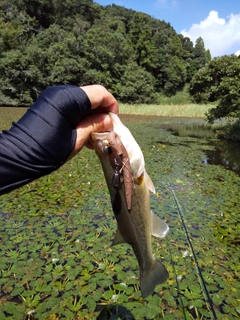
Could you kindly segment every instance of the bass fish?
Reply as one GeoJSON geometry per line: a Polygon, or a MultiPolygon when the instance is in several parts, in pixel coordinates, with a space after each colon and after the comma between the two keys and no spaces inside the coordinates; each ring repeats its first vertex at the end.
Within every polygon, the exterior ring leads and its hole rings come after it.
{"type": "Polygon", "coordinates": [[[112,208],[117,221],[118,229],[113,244],[128,243],[132,248],[138,261],[140,272],[140,286],[142,298],[145,298],[153,292],[157,284],[164,283],[168,278],[168,272],[161,262],[154,257],[152,253],[151,240],[151,235],[161,238],[165,237],[169,230],[168,225],[153,213],[150,209],[150,191],[155,192],[154,186],[145,169],[144,157],[140,148],[128,128],[124,126],[119,118],[116,114],[110,113],[109,114],[113,122],[113,131],[101,133],[92,133],[91,138],[91,142],[101,163],[110,195],[112,208]]]}

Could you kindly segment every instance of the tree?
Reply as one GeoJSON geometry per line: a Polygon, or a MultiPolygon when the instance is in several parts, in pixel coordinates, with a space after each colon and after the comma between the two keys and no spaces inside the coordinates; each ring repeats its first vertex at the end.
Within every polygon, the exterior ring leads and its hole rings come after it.
{"type": "Polygon", "coordinates": [[[206,65],[210,59],[210,52],[205,50],[203,40],[199,37],[194,48],[190,39],[177,34],[170,24],[152,17],[146,14],[115,5],[103,7],[91,0],[0,0],[0,89],[1,103],[4,103],[6,95],[22,104],[30,104],[47,85],[66,83],[80,85],[98,82],[105,86],[121,100],[133,102],[153,102],[156,95],[160,93],[168,95],[173,95],[191,80],[196,71],[206,65]]]}
{"type": "Polygon", "coordinates": [[[189,83],[196,71],[193,58],[194,58],[194,49],[193,42],[188,37],[184,37],[181,33],[179,36],[182,43],[183,54],[182,57],[184,61],[186,68],[186,82],[189,83]]]}
{"type": "Polygon", "coordinates": [[[168,96],[174,95],[175,94],[177,90],[182,89],[185,83],[186,79],[186,68],[183,61],[177,57],[175,56],[170,56],[168,62],[168,64],[165,69],[165,76],[164,93],[168,96]]]}
{"type": "Polygon", "coordinates": [[[80,55],[87,63],[86,65],[87,69],[80,79],[86,83],[92,83],[97,82],[107,87],[111,90],[116,83],[120,80],[128,62],[134,54],[133,50],[125,36],[125,29],[123,23],[115,18],[111,18],[107,19],[104,17],[92,26],[86,33],[82,43],[80,55]]]}
{"type": "Polygon", "coordinates": [[[182,42],[181,41],[180,36],[177,35],[173,36],[167,47],[168,58],[167,63],[164,69],[165,74],[165,78],[164,91],[166,95],[171,95],[175,94],[177,90],[182,88],[184,85],[186,81],[186,67],[182,58],[183,54],[182,42]]]}
{"type": "Polygon", "coordinates": [[[156,52],[154,44],[152,40],[152,32],[150,27],[148,23],[149,19],[149,16],[139,12],[136,12],[131,20],[130,25],[129,38],[134,49],[135,55],[135,60],[139,66],[145,67],[149,71],[154,67],[154,63],[156,52]]]}
{"type": "Polygon", "coordinates": [[[67,32],[57,25],[52,25],[49,28],[39,32],[37,36],[30,40],[23,50],[14,49],[4,52],[0,61],[0,82],[3,93],[13,99],[18,99],[20,105],[28,105],[32,103],[46,86],[57,84],[67,83],[78,84],[83,70],[80,57],[76,56],[77,41],[73,34],[67,32]]]}
{"type": "Polygon", "coordinates": [[[194,57],[194,61],[195,69],[198,70],[206,65],[208,61],[207,62],[207,57],[203,39],[200,36],[196,41],[195,46],[193,51],[194,57]]]}
{"type": "Polygon", "coordinates": [[[37,32],[37,23],[35,19],[30,17],[23,11],[17,11],[16,7],[12,7],[8,4],[4,9],[3,3],[0,3],[0,15],[1,13],[0,22],[0,53],[13,49],[17,48],[21,49],[25,47],[29,39],[34,36],[37,32]]]}
{"type": "Polygon", "coordinates": [[[132,62],[127,65],[123,74],[120,80],[114,87],[114,93],[117,99],[123,102],[128,103],[155,103],[154,84],[155,80],[153,76],[143,68],[140,66],[138,66],[136,62],[132,62]]]}
{"type": "Polygon", "coordinates": [[[30,105],[37,96],[38,94],[36,86],[39,81],[41,81],[42,75],[38,68],[31,59],[20,50],[11,50],[3,54],[1,61],[0,68],[1,79],[0,77],[0,86],[4,95],[9,96],[13,99],[17,99],[19,105],[30,105]]]}
{"type": "Polygon", "coordinates": [[[200,69],[198,73],[196,73],[191,82],[189,90],[190,94],[197,103],[201,103],[217,101],[218,103],[217,107],[210,109],[207,115],[208,122],[212,122],[216,119],[227,117],[240,117],[240,111],[240,58],[235,55],[225,55],[225,56],[214,58],[209,65],[204,68],[200,69]]]}
{"type": "Polygon", "coordinates": [[[84,20],[89,20],[93,25],[94,20],[99,17],[100,6],[96,4],[91,0],[67,0],[63,1],[59,0],[11,0],[11,3],[15,5],[17,9],[21,11],[25,11],[30,17],[34,17],[39,23],[40,27],[47,28],[52,24],[57,23],[55,24],[69,25],[69,17],[71,21],[72,20],[71,24],[73,23],[75,15],[80,14],[84,20]]]}

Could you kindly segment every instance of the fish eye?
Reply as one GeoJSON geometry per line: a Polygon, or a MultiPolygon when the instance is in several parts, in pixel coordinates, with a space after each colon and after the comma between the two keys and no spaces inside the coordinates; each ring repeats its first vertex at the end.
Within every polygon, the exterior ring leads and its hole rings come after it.
{"type": "Polygon", "coordinates": [[[105,154],[108,155],[112,153],[112,150],[110,146],[104,146],[103,149],[102,149],[105,154]]]}

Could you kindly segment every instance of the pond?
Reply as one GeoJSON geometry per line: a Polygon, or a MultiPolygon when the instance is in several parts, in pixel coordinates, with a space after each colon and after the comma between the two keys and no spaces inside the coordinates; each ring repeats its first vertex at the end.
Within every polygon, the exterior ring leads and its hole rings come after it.
{"type": "Polygon", "coordinates": [[[182,137],[189,137],[211,139],[207,142],[215,148],[205,151],[205,156],[203,156],[203,162],[206,164],[222,165],[226,168],[235,172],[239,175],[240,173],[240,148],[239,144],[233,142],[231,143],[224,141],[213,139],[216,137],[216,133],[219,128],[222,124],[216,124],[213,126],[202,121],[198,119],[197,121],[193,120],[191,124],[185,125],[181,124],[175,124],[167,130],[171,131],[175,135],[182,137]]]}
{"type": "Polygon", "coordinates": [[[116,231],[116,223],[110,206],[108,192],[98,158],[91,150],[83,150],[76,158],[54,173],[1,197],[0,208],[1,213],[0,234],[1,243],[0,256],[0,319],[177,319],[239,319],[240,314],[239,247],[240,241],[239,220],[240,192],[240,178],[237,172],[232,171],[238,164],[239,155],[232,157],[224,151],[227,162],[216,161],[216,152],[223,149],[214,136],[201,137],[187,134],[172,134],[176,127],[184,127],[204,124],[202,119],[194,119],[129,116],[120,116],[139,143],[145,156],[146,168],[156,187],[157,195],[151,197],[151,206],[154,212],[168,223],[170,231],[166,238],[161,240],[153,238],[153,251],[155,256],[161,260],[169,272],[170,278],[166,283],[157,286],[153,295],[143,300],[139,290],[139,272],[137,262],[129,245],[110,246],[116,231]]]}

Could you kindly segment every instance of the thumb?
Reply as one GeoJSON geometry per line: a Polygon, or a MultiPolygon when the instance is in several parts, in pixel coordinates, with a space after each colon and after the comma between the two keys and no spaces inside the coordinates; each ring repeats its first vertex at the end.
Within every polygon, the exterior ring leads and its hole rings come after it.
{"type": "Polygon", "coordinates": [[[112,120],[108,114],[97,113],[86,117],[83,120],[77,127],[77,135],[81,140],[85,140],[85,142],[88,140],[92,132],[98,132],[111,131],[113,128],[112,120]]]}
{"type": "Polygon", "coordinates": [[[69,160],[79,152],[83,147],[85,145],[91,149],[91,145],[88,143],[89,141],[90,136],[92,132],[98,132],[111,131],[113,128],[112,120],[108,114],[103,114],[97,113],[91,115],[84,118],[81,122],[76,128],[77,135],[75,145],[68,159],[69,160]]]}

